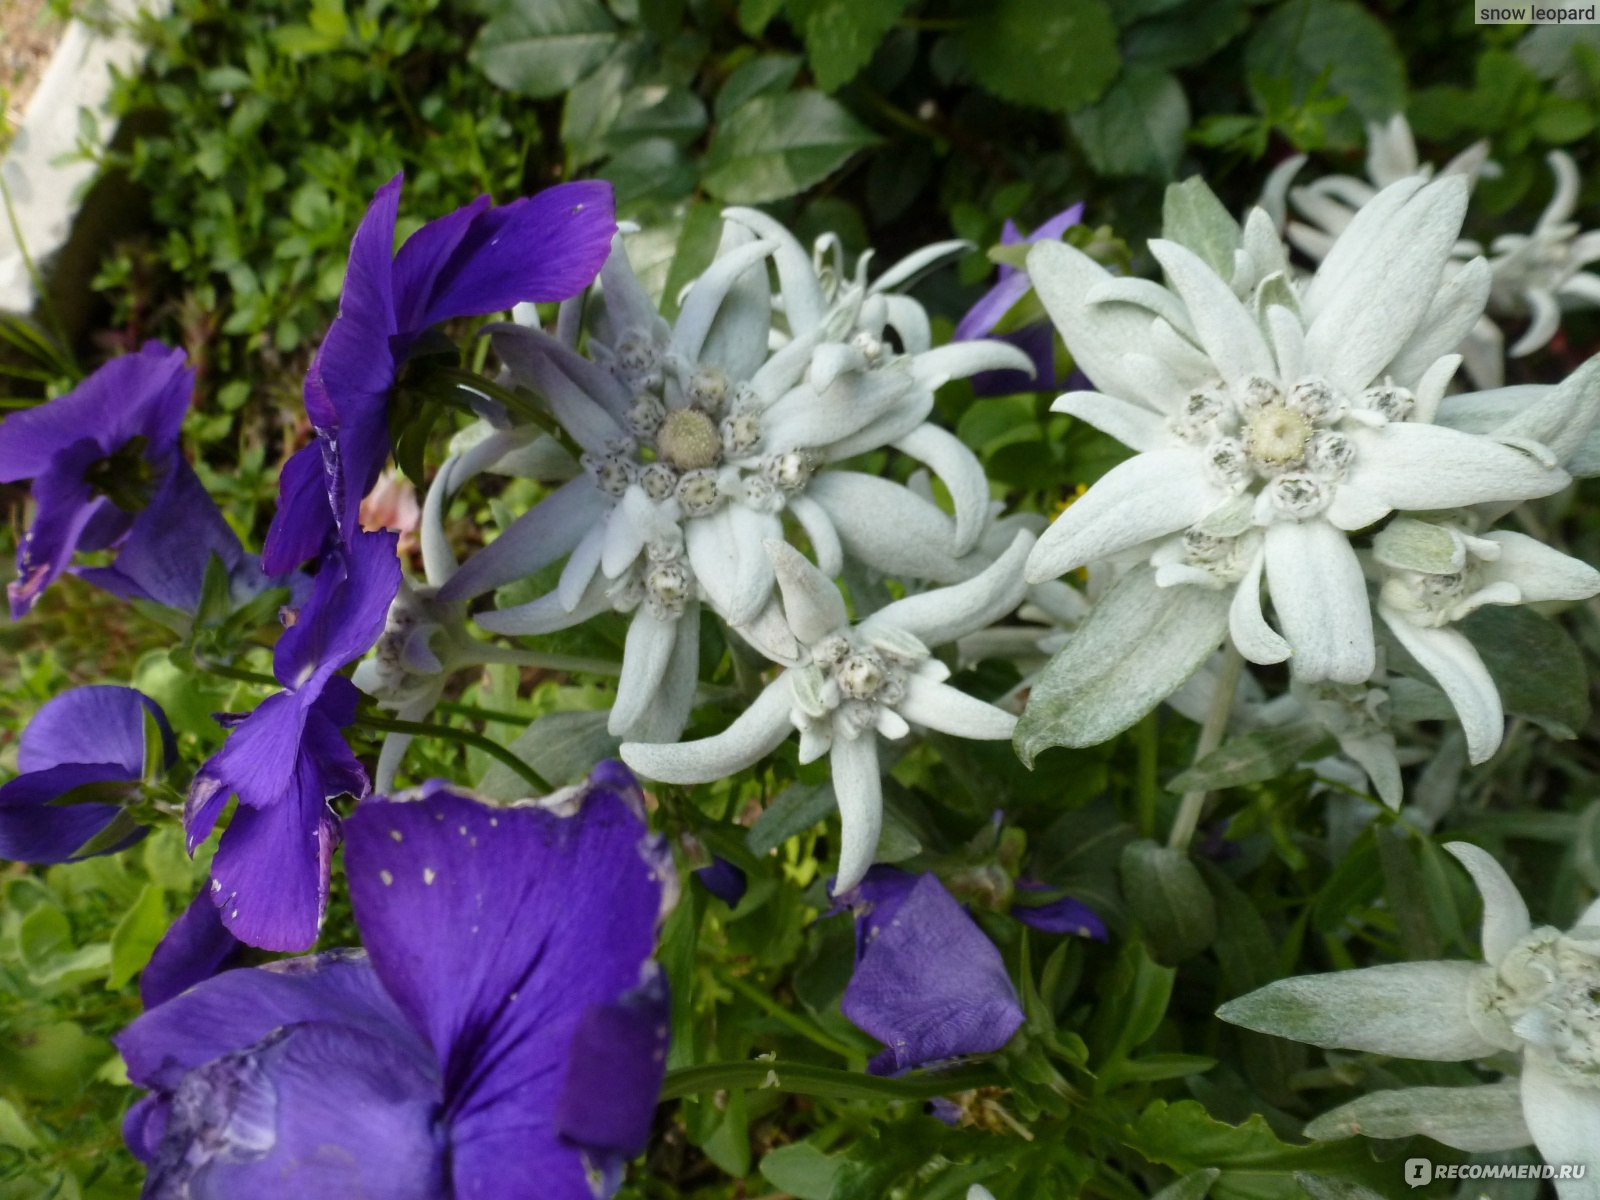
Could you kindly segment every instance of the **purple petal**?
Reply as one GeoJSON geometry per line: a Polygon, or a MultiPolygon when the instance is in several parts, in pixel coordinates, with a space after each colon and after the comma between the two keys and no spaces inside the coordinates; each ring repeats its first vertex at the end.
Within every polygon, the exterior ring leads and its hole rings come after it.
{"type": "Polygon", "coordinates": [[[348,548],[361,536],[360,511],[361,502],[377,483],[390,454],[387,394],[362,398],[352,393],[349,398],[349,410],[335,436],[322,444],[331,462],[330,504],[341,541],[348,548]]]}
{"type": "Polygon", "coordinates": [[[338,840],[338,823],[326,800],[342,793],[367,794],[367,778],[330,719],[314,709],[305,722],[303,739],[294,765],[293,784],[277,803],[265,808],[239,807],[221,840],[212,865],[211,899],[220,911],[222,922],[234,936],[251,945],[273,950],[294,951],[309,948],[316,940],[327,905],[332,854],[338,840]]]}
{"type": "MultiPolygon", "coordinates": [[[[1035,905],[1016,903],[1011,909],[1011,915],[1020,922],[1045,932],[1080,936],[1102,941],[1107,941],[1107,930],[1101,918],[1086,905],[1069,897],[1063,896],[1055,900],[1035,905]]],[[[1017,886],[1018,892],[1031,892],[1056,890],[1047,884],[1019,879],[1017,886]]]]}
{"type": "Polygon", "coordinates": [[[166,1098],[156,1095],[147,1095],[134,1103],[125,1114],[122,1125],[123,1137],[133,1155],[147,1164],[154,1160],[159,1148],[170,1112],[170,1104],[166,1098]]]}
{"type": "Polygon", "coordinates": [[[229,796],[237,793],[242,805],[258,809],[274,808],[293,787],[303,728],[307,721],[307,708],[298,703],[293,693],[283,692],[269,697],[231,731],[222,748],[202,765],[191,783],[185,807],[187,846],[191,854],[209,835],[229,796]]]}
{"type": "Polygon", "coordinates": [[[1060,239],[1067,229],[1081,223],[1085,206],[1083,202],[1078,202],[1043,222],[1027,236],[1028,243],[1060,239]]]}
{"type": "MultiPolygon", "coordinates": [[[[575,817],[562,818],[539,808],[493,808],[440,789],[414,802],[368,801],[347,820],[346,869],[357,922],[384,984],[444,1064],[446,1113],[452,1124],[454,1183],[458,1200],[588,1200],[579,1150],[559,1140],[554,1123],[575,1034],[590,1008],[614,1003],[638,986],[653,945],[669,861],[624,795],[592,787],[575,817]]],[[[629,1095],[649,1081],[642,1069],[630,1078],[629,1095]]]]}
{"type": "Polygon", "coordinates": [[[1024,1014],[998,951],[933,874],[922,875],[890,919],[879,920],[842,1000],[843,1015],[887,1046],[868,1066],[873,1073],[901,1072],[921,1064],[1001,1049],[1023,1022],[1024,1014]]]}
{"type": "Polygon", "coordinates": [[[383,1197],[387,1200],[433,1200],[445,1194],[443,1149],[433,1120],[438,1084],[430,1070],[418,1066],[401,1047],[366,1029],[320,1020],[278,1029],[256,1044],[205,1063],[184,1076],[171,1095],[163,1135],[149,1171],[145,1195],[243,1200],[281,1200],[285,1197],[383,1197]]]}
{"type": "MultiPolygon", "coordinates": [[[[94,783],[124,781],[128,778],[120,764],[65,764],[21,775],[0,787],[0,859],[40,864],[68,862],[77,856],[80,849],[103,830],[121,810],[120,805],[94,802],[56,806],[50,802],[75,788],[94,783]]],[[[124,848],[148,832],[142,827],[119,845],[104,848],[103,854],[124,848]]]]}
{"type": "Polygon", "coordinates": [[[218,558],[231,576],[246,569],[246,556],[238,539],[189,465],[179,459],[148,507],[135,518],[112,566],[80,570],[81,578],[123,597],[144,599],[192,614],[198,609],[205,575],[212,557],[218,558]]]}
{"type": "Polygon", "coordinates": [[[263,569],[272,575],[284,574],[319,554],[334,526],[321,448],[315,442],[298,450],[284,463],[279,480],[279,501],[263,545],[261,560],[263,569]]]}
{"type": "Polygon", "coordinates": [[[126,772],[121,778],[138,779],[144,767],[144,721],[146,712],[156,719],[162,731],[168,760],[176,754],[171,732],[160,706],[134,689],[109,685],[95,685],[71,689],[47,702],[35,714],[19,741],[17,760],[19,771],[33,772],[68,763],[116,763],[126,772]]]}
{"type": "MultiPolygon", "coordinates": [[[[434,297],[440,289],[441,277],[452,271],[453,258],[477,220],[492,207],[492,198],[481,194],[468,204],[425,224],[414,232],[393,256],[394,305],[396,330],[402,340],[413,338],[440,321],[458,313],[429,319],[434,297]]],[[[455,261],[455,270],[470,264],[455,261]]]]}
{"type": "Polygon", "coordinates": [[[498,208],[477,212],[448,257],[427,275],[424,269],[439,261],[434,250],[410,254],[412,244],[431,227],[419,231],[401,250],[394,264],[401,331],[414,334],[449,318],[503,311],[517,303],[555,301],[575,296],[593,281],[608,254],[616,227],[611,186],[602,180],[563,184],[498,208]]]}
{"type": "Polygon", "coordinates": [[[10,414],[0,426],[0,483],[39,477],[50,469],[58,453],[87,436],[100,448],[93,458],[106,456],[137,435],[147,438],[149,456],[159,459],[174,448],[193,387],[193,375],[185,363],[183,352],[151,341],[136,352],[109,361],[70,392],[37,407],[10,414]]]}
{"type": "Polygon", "coordinates": [[[146,1012],[113,1039],[125,1059],[130,1079],[139,1086],[171,1092],[189,1070],[232,1052],[249,1047],[280,1027],[316,1020],[354,1025],[406,1049],[408,1057],[422,1069],[434,1060],[383,988],[363,952],[337,951],[330,953],[283,960],[265,966],[225,972],[193,986],[176,997],[146,1012]]]}
{"type": "Polygon", "coordinates": [[[403,177],[398,174],[377,191],[352,240],[339,311],[314,360],[305,391],[308,413],[319,431],[342,427],[349,414],[345,403],[350,395],[369,396],[386,392],[393,379],[395,363],[389,340],[396,334],[393,270],[395,224],[403,177]]]}
{"type": "Polygon", "coordinates": [[[960,341],[986,337],[999,323],[1012,307],[1024,297],[1031,288],[1031,282],[1025,273],[1013,270],[985,293],[962,318],[955,331],[952,340],[960,341]]]}
{"type": "Polygon", "coordinates": [[[201,890],[165,934],[141,973],[139,983],[141,999],[146,1009],[152,1009],[230,967],[238,965],[243,945],[223,925],[218,911],[206,891],[201,890]]]}
{"type": "Polygon", "coordinates": [[[1048,322],[1039,322],[1006,334],[993,336],[993,340],[1009,343],[1026,353],[1033,362],[1035,375],[1031,377],[1025,372],[1018,370],[1000,370],[980,372],[969,379],[975,395],[982,397],[991,397],[1057,389],[1063,380],[1056,366],[1054,327],[1048,322]]]}
{"type": "Polygon", "coordinates": [[[396,552],[398,534],[392,532],[358,533],[345,550],[333,552],[325,559],[315,579],[311,598],[297,611],[292,624],[279,639],[274,651],[274,672],[283,686],[297,690],[305,704],[314,701],[335,671],[364,654],[382,633],[390,604],[399,589],[401,571],[396,552]]]}
{"type": "Polygon", "coordinates": [[[748,884],[745,872],[727,860],[715,856],[710,866],[696,870],[694,875],[710,892],[732,908],[737,906],[746,892],[748,884]]]}
{"type": "MultiPolygon", "coordinates": [[[[17,620],[28,612],[44,589],[65,570],[92,520],[112,508],[107,500],[94,494],[84,478],[84,471],[101,455],[99,446],[91,437],[84,437],[61,451],[48,470],[35,479],[31,493],[35,502],[35,518],[16,549],[16,579],[6,585],[13,618],[17,620]]],[[[127,515],[112,510],[113,524],[125,527],[127,515]]]]}
{"type": "Polygon", "coordinates": [[[894,917],[919,880],[919,876],[891,866],[875,866],[869,869],[861,884],[835,899],[835,906],[831,913],[849,909],[856,917],[856,963],[860,962],[870,942],[894,917]]]}
{"type": "Polygon", "coordinates": [[[613,1004],[595,1005],[580,1018],[568,1052],[568,1066],[556,1113],[556,1126],[561,1136],[581,1146],[632,1158],[645,1151],[664,1073],[670,1030],[670,1003],[665,977],[658,969],[642,985],[613,1004]]]}

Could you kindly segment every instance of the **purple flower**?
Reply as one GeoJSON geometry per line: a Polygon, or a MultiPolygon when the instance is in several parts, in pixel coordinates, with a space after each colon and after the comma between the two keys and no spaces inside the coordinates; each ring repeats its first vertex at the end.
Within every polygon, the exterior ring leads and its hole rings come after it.
{"type": "MultiPolygon", "coordinates": [[[[973,391],[980,396],[998,396],[1050,388],[1060,383],[1055,366],[1054,329],[1046,318],[1009,333],[996,335],[992,332],[1032,287],[1026,272],[1007,264],[1000,264],[998,282],[965,314],[956,329],[952,340],[961,341],[991,337],[1011,344],[1026,352],[1035,364],[1035,375],[1031,379],[1021,371],[991,371],[972,376],[973,391]]],[[[1024,238],[1011,220],[1007,219],[1000,238],[1003,246],[1059,239],[1066,229],[1080,223],[1084,206],[1080,202],[1053,216],[1024,238]]]]}
{"type": "Polygon", "coordinates": [[[182,352],[151,341],[138,352],[111,360],[66,394],[37,407],[12,414],[0,426],[0,483],[31,479],[36,516],[17,549],[17,578],[6,586],[13,618],[28,613],[43,589],[68,566],[75,549],[96,550],[112,546],[125,535],[181,458],[177,440],[194,382],[182,352]]]}
{"type": "Polygon", "coordinates": [[[698,869],[694,872],[697,879],[715,896],[732,908],[737,906],[747,891],[748,881],[745,872],[731,862],[718,856],[713,856],[713,861],[709,866],[698,869]]]}
{"type": "Polygon", "coordinates": [[[42,705],[20,737],[17,758],[20,775],[0,788],[0,858],[33,863],[57,863],[125,848],[148,832],[134,823],[117,800],[136,799],[146,764],[146,718],[153,718],[159,727],[164,758],[169,763],[175,755],[175,744],[164,714],[156,703],[133,689],[99,684],[70,690],[42,705]],[[65,803],[60,801],[79,788],[100,799],[65,803]]]}
{"type": "Polygon", "coordinates": [[[873,867],[858,887],[841,899],[855,914],[857,943],[856,968],[841,1002],[845,1017],[887,1046],[868,1066],[874,1074],[898,1073],[932,1062],[1001,1049],[1021,1025],[1025,1017],[999,952],[933,873],[914,875],[888,867],[873,867]]]}
{"type": "Polygon", "coordinates": [[[354,237],[339,312],[317,352],[306,379],[303,397],[317,437],[285,463],[280,481],[280,502],[263,548],[263,566],[273,574],[282,573],[318,554],[331,533],[348,545],[359,528],[359,503],[375,484],[389,452],[388,395],[406,358],[423,334],[444,320],[503,311],[520,302],[565,300],[589,286],[607,256],[616,227],[611,186],[602,180],[565,184],[496,208],[486,196],[420,228],[394,253],[395,225],[402,178],[398,175],[377,192],[354,237]]]}
{"type": "Polygon", "coordinates": [[[217,559],[226,575],[232,602],[239,605],[273,583],[263,574],[256,557],[245,552],[239,540],[190,466],[179,458],[146,509],[134,520],[111,566],[79,569],[80,577],[122,598],[147,600],[193,616],[200,609],[204,581],[212,559],[217,559]]]}
{"type": "Polygon", "coordinates": [[[145,1196],[226,1197],[230,1200],[362,1196],[399,1200],[588,1200],[615,1192],[624,1162],[645,1146],[664,1070],[668,1026],[666,990],[652,955],[671,858],[646,829],[636,784],[619,793],[615,771],[597,771],[574,817],[535,807],[493,808],[433,784],[420,801],[364,801],[346,822],[346,862],[357,923],[368,952],[337,952],[223,973],[144,1015],[116,1038],[132,1079],[152,1092],[130,1112],[124,1130],[133,1151],[150,1165],[145,1196]]]}
{"type": "Polygon", "coordinates": [[[274,674],[286,690],[272,695],[248,716],[227,718],[232,730],[226,742],[196,773],[187,799],[185,817],[190,852],[209,835],[232,793],[241,801],[219,844],[212,867],[211,896],[229,930],[247,944],[277,950],[304,950],[315,941],[326,904],[331,857],[338,838],[337,820],[326,800],[340,794],[367,795],[369,779],[338,731],[354,720],[359,693],[336,671],[360,656],[378,639],[401,578],[393,533],[358,533],[347,551],[336,546],[325,558],[315,578],[309,600],[294,613],[274,650],[274,674]]]}
{"type": "MultiPolygon", "coordinates": [[[[1107,940],[1107,930],[1101,918],[1085,904],[1064,895],[1037,903],[1015,902],[1010,911],[1012,917],[1028,926],[1050,933],[1080,936],[1103,942],[1107,940]]],[[[1050,884],[1019,878],[1015,888],[1020,894],[1058,891],[1050,884]]]]}
{"type": "Polygon", "coordinates": [[[223,925],[219,911],[203,889],[195,897],[162,938],[140,975],[139,983],[141,1000],[147,1009],[155,1007],[180,994],[192,986],[238,964],[244,947],[223,925]]]}

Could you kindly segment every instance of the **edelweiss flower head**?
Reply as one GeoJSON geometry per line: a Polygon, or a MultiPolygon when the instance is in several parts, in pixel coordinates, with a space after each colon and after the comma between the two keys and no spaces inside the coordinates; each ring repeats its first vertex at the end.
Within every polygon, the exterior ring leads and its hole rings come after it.
{"type": "Polygon", "coordinates": [[[832,581],[785,543],[767,542],[783,599],[783,636],[767,638],[757,647],[786,668],[727,730],[713,737],[679,744],[623,743],[622,759],[647,777],[674,783],[708,783],[750,766],[775,749],[794,728],[800,730],[802,762],[828,755],[842,822],[842,842],[835,890],[842,893],[860,884],[873,860],[882,823],[882,797],[876,737],[902,738],[914,723],[957,736],[980,739],[1009,738],[1016,721],[1012,715],[944,684],[949,672],[928,649],[988,625],[1015,607],[1023,592],[1020,568],[1032,543],[1031,534],[1019,533],[1010,550],[972,580],[898,600],[852,626],[842,596],[832,581]]]}
{"type": "Polygon", "coordinates": [[[1301,679],[1361,683],[1374,671],[1374,644],[1365,579],[1348,536],[1397,510],[1430,510],[1549,494],[1569,481],[1564,471],[1521,450],[1429,423],[1459,360],[1449,352],[1481,313],[1488,285],[1487,266],[1478,261],[1441,283],[1466,201],[1466,182],[1453,176],[1429,185],[1414,177],[1389,187],[1360,211],[1314,277],[1298,288],[1281,271],[1263,276],[1246,302],[1198,254],[1170,240],[1150,243],[1170,281],[1170,290],[1144,281],[1114,280],[1084,255],[1061,243],[1038,245],[1029,256],[1030,274],[1069,348],[1100,391],[1067,393],[1054,407],[1090,422],[1140,452],[1105,475],[1042,535],[1027,567],[1030,582],[1051,578],[1094,560],[1153,542],[1161,586],[1205,585],[1230,592],[1229,630],[1245,658],[1261,664],[1289,659],[1301,679]],[[1268,626],[1259,601],[1264,577],[1280,627],[1268,626]]]}
{"type": "Polygon", "coordinates": [[[1508,352],[1514,357],[1530,354],[1547,344],[1558,330],[1563,308],[1600,306],[1600,276],[1583,269],[1600,260],[1600,231],[1581,232],[1578,224],[1570,220],[1577,204],[1580,182],[1576,165],[1568,154],[1556,149],[1546,157],[1556,179],[1553,197],[1529,234],[1503,234],[1491,244],[1490,266],[1492,274],[1490,305],[1495,312],[1531,318],[1527,329],[1508,352]]]}
{"type": "Polygon", "coordinates": [[[611,608],[634,613],[612,729],[620,735],[671,739],[683,728],[693,684],[695,623],[701,599],[737,629],[757,621],[772,602],[773,569],[762,543],[784,537],[783,513],[795,517],[828,575],[840,571],[846,552],[881,572],[925,578],[962,579],[988,513],[988,484],[978,460],[953,435],[926,423],[935,388],[953,375],[1019,363],[1020,352],[996,342],[930,350],[927,316],[913,300],[884,292],[905,276],[897,271],[871,285],[821,275],[797,242],[770,219],[751,210],[730,210],[718,257],[685,294],[676,322],[668,326],[635,278],[619,241],[602,272],[606,319],[590,346],[596,362],[540,331],[505,325],[494,330],[495,345],[514,380],[534,387],[583,452],[581,475],[551,495],[440,588],[441,600],[463,600],[567,558],[557,590],[544,597],[482,618],[484,627],[507,633],[549,632],[611,608]],[[902,486],[875,476],[824,469],[835,461],[888,445],[923,461],[942,477],[956,502],[955,521],[902,486]],[[775,297],[767,273],[770,258],[780,285],[775,297]]]}
{"type": "Polygon", "coordinates": [[[1454,705],[1464,728],[1471,762],[1483,762],[1497,750],[1503,733],[1503,712],[1498,689],[1470,640],[1452,626],[1482,606],[1585,599],[1600,592],[1600,572],[1525,535],[1497,530],[1478,537],[1463,525],[1398,518],[1374,539],[1373,559],[1381,578],[1378,611],[1397,640],[1433,677],[1454,705]]]}
{"type": "Polygon", "coordinates": [[[1568,933],[1532,925],[1527,907],[1503,869],[1484,850],[1459,841],[1446,847],[1468,869],[1484,899],[1483,964],[1448,962],[1397,964],[1279,981],[1221,1007],[1220,1018],[1262,1032],[1323,1046],[1437,1061],[1477,1060],[1505,1051],[1521,1054],[1520,1080],[1469,1088],[1418,1088],[1372,1093],[1318,1119],[1306,1129],[1312,1137],[1405,1137],[1419,1132],[1460,1150],[1493,1152],[1534,1143],[1548,1163],[1584,1165],[1586,1178],[1556,1183],[1565,1200],[1592,1198],[1600,1162],[1600,938],[1600,901],[1568,933]]]}

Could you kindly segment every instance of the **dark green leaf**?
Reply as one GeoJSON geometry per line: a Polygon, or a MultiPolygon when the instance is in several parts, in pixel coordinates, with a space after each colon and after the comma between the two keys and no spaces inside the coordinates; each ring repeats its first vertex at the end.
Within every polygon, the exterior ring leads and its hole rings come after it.
{"type": "Polygon", "coordinates": [[[566,91],[606,58],[616,40],[615,21],[597,0],[540,0],[503,9],[484,26],[471,52],[471,61],[498,86],[525,96],[537,98],[555,96],[566,91]]]}
{"type": "Polygon", "coordinates": [[[877,46],[909,5],[910,0],[788,0],[786,11],[790,20],[802,34],[815,82],[823,91],[832,92],[854,77],[870,60],[877,46]]]}
{"type": "Polygon", "coordinates": [[[825,179],[856,153],[879,140],[835,101],[816,90],[757,95],[729,115],[715,131],[704,162],[703,185],[722,201],[749,204],[765,203],[793,195],[825,179]]]}
{"type": "Polygon", "coordinates": [[[1458,626],[1474,645],[1498,687],[1507,714],[1531,720],[1555,738],[1574,738],[1587,722],[1589,714],[1588,681],[1584,660],[1575,642],[1558,624],[1528,608],[1519,606],[1491,606],[1478,609],[1458,626]]]}
{"type": "Polygon", "coordinates": [[[1096,103],[1072,112],[1070,122],[1074,134],[1095,170],[1103,176],[1142,176],[1166,180],[1175,174],[1190,121],[1189,107],[1182,86],[1170,72],[1152,67],[1130,65],[1096,103]]]}
{"type": "Polygon", "coordinates": [[[1166,786],[1172,792],[1207,791],[1267,781],[1288,772],[1298,763],[1320,757],[1319,748],[1334,746],[1333,739],[1322,727],[1309,721],[1253,731],[1228,740],[1198,763],[1174,777],[1166,786]]]}
{"type": "Polygon", "coordinates": [[[801,66],[801,58],[791,55],[767,55],[749,59],[729,74],[718,93],[714,105],[714,114],[718,120],[724,119],[740,106],[755,96],[768,93],[782,93],[788,89],[798,74],[801,66]]]}
{"type": "Polygon", "coordinates": [[[1346,97],[1360,119],[1379,122],[1406,108],[1405,68],[1391,33],[1382,21],[1354,0],[1288,0],[1259,26],[1247,45],[1245,61],[1259,108],[1271,112],[1270,100],[1253,82],[1258,78],[1288,82],[1294,103],[1303,102],[1312,92],[1315,82],[1327,71],[1328,89],[1334,95],[1346,97]]]}
{"type": "Polygon", "coordinates": [[[1167,965],[1175,965],[1209,948],[1217,934],[1217,916],[1214,902],[1195,864],[1180,850],[1143,839],[1124,846],[1121,858],[1123,889],[1130,908],[1145,933],[1157,961],[1167,965]]]}
{"type": "Polygon", "coordinates": [[[966,24],[962,38],[974,77],[983,88],[1004,100],[1059,111],[1073,111],[1099,99],[1117,76],[1120,61],[1115,24],[1105,0],[1056,0],[1046,5],[1033,0],[997,0],[966,24]]]}

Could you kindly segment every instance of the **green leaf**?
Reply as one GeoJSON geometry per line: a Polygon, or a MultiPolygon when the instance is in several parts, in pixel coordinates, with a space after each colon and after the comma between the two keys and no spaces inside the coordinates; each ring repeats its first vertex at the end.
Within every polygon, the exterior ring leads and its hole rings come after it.
{"type": "Polygon", "coordinates": [[[826,819],[836,808],[836,800],[831,783],[808,785],[796,783],[787,788],[770,803],[753,824],[746,840],[751,854],[762,856],[777,848],[790,838],[805,832],[826,819]]]}
{"type": "Polygon", "coordinates": [[[1121,857],[1123,888],[1128,904],[1150,943],[1156,961],[1170,967],[1206,950],[1217,937],[1216,906],[1195,864],[1182,851],[1145,839],[1125,845],[1121,857]]]}
{"type": "Polygon", "coordinates": [[[1259,1113],[1239,1125],[1230,1125],[1211,1117],[1197,1100],[1173,1102],[1154,1101],[1127,1130],[1127,1145],[1150,1160],[1185,1172],[1217,1167],[1221,1171],[1210,1191],[1215,1200],[1289,1200],[1300,1195],[1294,1172],[1308,1170],[1362,1178],[1393,1178],[1394,1164],[1375,1164],[1368,1149],[1358,1142],[1298,1146],[1282,1143],[1259,1113]]]}
{"type": "Polygon", "coordinates": [[[1039,753],[1052,746],[1087,747],[1107,740],[1133,725],[1186,681],[1220,644],[1227,627],[1228,594],[1199,587],[1157,588],[1148,565],[1131,569],[1098,603],[1060,652],[1046,666],[1034,683],[1027,706],[1015,730],[1014,745],[1024,764],[1030,766],[1039,753]]]}
{"type": "MultiPolygon", "coordinates": [[[[1304,103],[1325,71],[1330,93],[1347,98],[1361,120],[1382,121],[1406,108],[1405,68],[1391,32],[1382,22],[1354,0],[1290,0],[1273,11],[1252,36],[1246,48],[1245,65],[1257,105],[1263,112],[1272,111],[1271,99],[1256,82],[1257,78],[1287,82],[1294,103],[1304,103]]],[[[1356,119],[1340,114],[1353,127],[1356,119]]]]}
{"type": "Polygon", "coordinates": [[[1070,119],[1072,132],[1098,174],[1111,177],[1138,176],[1160,179],[1171,178],[1178,168],[1191,118],[1184,90],[1172,73],[1155,67],[1130,65],[1097,102],[1072,112],[1070,119]]]}
{"type": "Polygon", "coordinates": [[[1498,687],[1506,713],[1533,721],[1554,738],[1573,738],[1587,723],[1590,711],[1587,672],[1583,657],[1576,643],[1558,624],[1523,606],[1494,606],[1481,608],[1459,623],[1458,627],[1474,645],[1498,687]]]}
{"type": "Polygon", "coordinates": [[[835,1179],[843,1165],[842,1159],[827,1155],[806,1141],[776,1148],[763,1158],[760,1165],[760,1174],[779,1190],[801,1200],[829,1200],[835,1179]]]}
{"type": "MultiPolygon", "coordinates": [[[[621,740],[607,731],[608,710],[551,712],[535,720],[507,748],[534,769],[537,774],[557,787],[582,781],[597,761],[615,756],[621,740]]],[[[502,763],[493,763],[484,774],[477,789],[492,798],[509,801],[528,795],[528,782],[502,763]]]]}
{"type": "Polygon", "coordinates": [[[1234,257],[1242,242],[1242,232],[1239,225],[1201,177],[1196,175],[1180,183],[1168,184],[1163,200],[1161,237],[1182,245],[1196,254],[1223,279],[1231,278],[1235,269],[1234,257]]]}
{"type": "Polygon", "coordinates": [[[734,111],[715,130],[704,161],[703,185],[711,193],[725,202],[748,204],[766,203],[794,195],[824,180],[858,151],[876,143],[878,139],[837,102],[817,91],[804,90],[790,93],[757,95],[734,111]]]}
{"type": "Polygon", "coordinates": [[[1116,78],[1120,64],[1116,26],[1105,0],[1057,0],[1043,5],[1034,0],[997,0],[966,24],[961,35],[975,80],[986,90],[1007,101],[1058,111],[1074,111],[1099,99],[1116,78]]]}
{"type": "Polygon", "coordinates": [[[470,54],[470,61],[499,87],[538,99],[563,94],[605,59],[617,39],[615,21],[597,0],[541,0],[537,3],[511,5],[496,14],[481,30],[470,54]]]}
{"type": "Polygon", "coordinates": [[[801,34],[816,83],[823,91],[832,92],[854,77],[870,60],[876,48],[909,5],[910,0],[788,0],[785,13],[801,34]]]}
{"type": "Polygon", "coordinates": [[[714,115],[719,120],[724,119],[740,106],[757,95],[769,93],[782,93],[788,89],[798,74],[803,61],[796,55],[766,55],[749,59],[728,75],[717,95],[714,105],[714,115]]]}
{"type": "Polygon", "coordinates": [[[1465,546],[1461,539],[1442,526],[1406,517],[1397,517],[1373,539],[1373,557],[1379,563],[1402,570],[1444,575],[1460,572],[1465,564],[1465,546]]]}
{"type": "Polygon", "coordinates": [[[1174,777],[1166,786],[1172,792],[1208,791],[1263,782],[1287,773],[1298,763],[1322,756],[1316,751],[1323,746],[1333,747],[1333,739],[1322,727],[1311,722],[1300,722],[1255,731],[1230,739],[1193,766],[1174,777]]]}
{"type": "MultiPolygon", "coordinates": [[[[1209,58],[1249,27],[1250,17],[1245,0],[1190,0],[1153,19],[1141,21],[1124,31],[1122,43],[1128,63],[1170,69],[1192,66],[1209,58]]],[[[1120,3],[1117,16],[1125,20],[1120,3]]]]}
{"type": "Polygon", "coordinates": [[[742,32],[753,38],[759,36],[768,24],[783,8],[784,0],[738,0],[738,25],[742,32]]]}
{"type": "Polygon", "coordinates": [[[1203,1200],[1220,1174],[1220,1170],[1216,1168],[1207,1168],[1184,1175],[1154,1195],[1151,1200],[1203,1200]]]}
{"type": "Polygon", "coordinates": [[[120,989],[144,968],[169,925],[163,888],[153,883],[145,885],[134,905],[129,908],[118,923],[111,937],[111,965],[106,985],[112,989],[120,989]]]}
{"type": "Polygon", "coordinates": [[[1392,1088],[1370,1093],[1318,1117],[1305,1128],[1306,1136],[1323,1141],[1361,1136],[1394,1140],[1420,1134],[1461,1149],[1495,1150],[1526,1143],[1528,1135],[1522,1112],[1520,1080],[1513,1078],[1500,1083],[1466,1087],[1434,1087],[1392,1088]]]}

